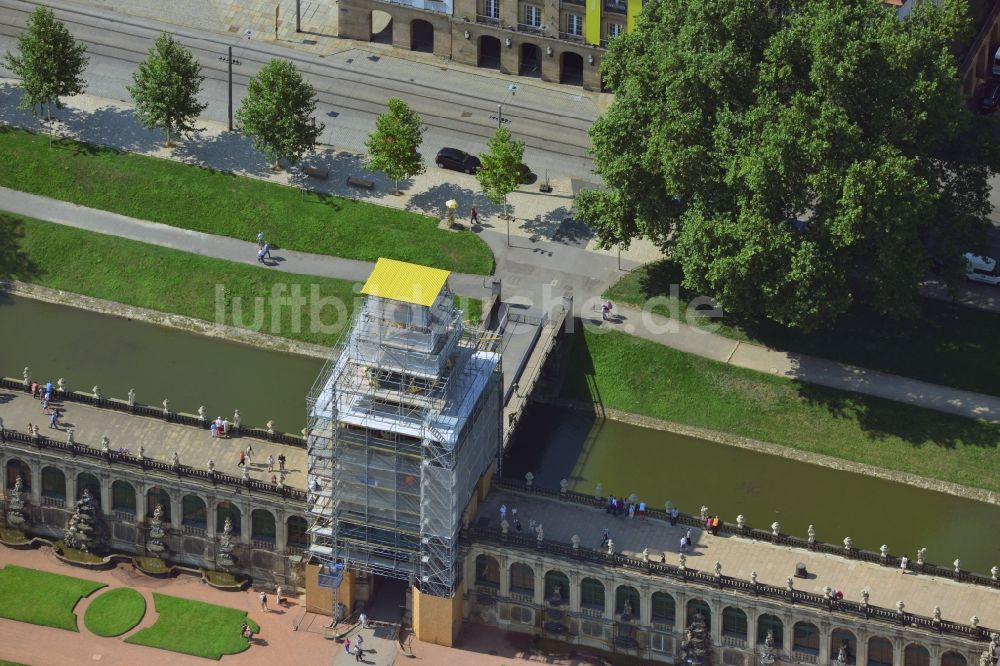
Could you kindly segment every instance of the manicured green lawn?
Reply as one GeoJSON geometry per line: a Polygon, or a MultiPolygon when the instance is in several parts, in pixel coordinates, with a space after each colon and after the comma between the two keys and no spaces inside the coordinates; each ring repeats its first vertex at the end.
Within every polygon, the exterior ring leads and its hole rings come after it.
{"type": "Polygon", "coordinates": [[[10,565],[6,565],[0,572],[0,617],[78,632],[76,615],[72,611],[79,600],[104,587],[102,583],[10,565]]]}
{"type": "MultiPolygon", "coordinates": [[[[0,279],[15,279],[94,297],[215,322],[221,305],[224,323],[302,341],[326,345],[334,344],[353,313],[357,294],[351,281],[293,274],[216,259],[0,212],[0,279]],[[279,304],[277,321],[272,293],[283,299],[297,292],[306,300],[297,317],[292,306],[279,304]],[[259,311],[255,313],[257,297],[262,299],[259,311]]],[[[468,319],[479,320],[482,304],[478,299],[459,299],[468,319]]]]}
{"type": "Polygon", "coordinates": [[[104,637],[112,637],[121,635],[133,628],[141,621],[146,611],[146,601],[140,593],[130,588],[118,588],[104,593],[95,598],[88,608],[84,617],[85,625],[92,633],[104,637]]]}
{"type": "MultiPolygon", "coordinates": [[[[1000,339],[1000,314],[963,307],[931,299],[921,299],[921,315],[913,321],[897,322],[858,310],[853,312],[831,329],[808,334],[788,329],[769,322],[754,322],[732,316],[725,317],[716,332],[731,338],[759,343],[776,349],[807,354],[953,387],[1000,396],[1000,354],[997,346],[1000,339]]],[[[674,263],[664,260],[629,273],[605,292],[606,297],[617,303],[642,307],[651,297],[669,295],[669,284],[680,284],[681,272],[674,263]]],[[[675,312],[663,304],[653,307],[653,312],[682,319],[693,294],[681,288],[675,312]]],[[[713,323],[709,318],[697,317],[691,324],[702,326],[713,323]]]]}
{"type": "Polygon", "coordinates": [[[563,390],[563,397],[598,402],[607,407],[734,434],[873,465],[1000,492],[1000,459],[996,456],[1000,438],[1000,426],[851,393],[822,388],[723,364],[620,333],[584,333],[577,336],[563,390]]]}
{"type": "Polygon", "coordinates": [[[147,157],[62,139],[49,148],[48,137],[6,127],[0,128],[0,185],[150,221],[252,241],[262,229],[276,247],[371,261],[383,256],[465,273],[489,275],[494,267],[492,253],[483,241],[471,233],[456,233],[437,229],[437,220],[424,215],[328,195],[307,194],[303,200],[299,189],[228,174],[164,159],[147,157]]]}
{"type": "Polygon", "coordinates": [[[153,592],[154,604],[159,616],[155,624],[143,629],[126,639],[127,642],[218,660],[223,655],[240,653],[249,647],[249,642],[239,634],[241,625],[245,620],[250,623],[256,633],[260,627],[247,619],[246,612],[202,602],[188,600],[153,592]]]}

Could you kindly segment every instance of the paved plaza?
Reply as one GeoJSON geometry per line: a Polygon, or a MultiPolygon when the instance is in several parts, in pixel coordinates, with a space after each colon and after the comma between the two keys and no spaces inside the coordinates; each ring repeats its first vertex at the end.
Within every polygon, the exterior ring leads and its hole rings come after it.
{"type": "Polygon", "coordinates": [[[197,469],[207,469],[208,460],[214,460],[218,472],[239,476],[242,472],[237,465],[240,451],[252,443],[254,455],[249,474],[251,479],[270,482],[266,461],[269,454],[277,458],[282,452],[287,457],[285,485],[305,491],[306,450],[302,448],[249,437],[213,438],[209,430],[126,413],[74,402],[56,403],[62,411],[61,424],[57,429],[49,429],[49,417],[41,412],[41,404],[26,393],[0,389],[0,415],[3,419],[5,429],[26,433],[29,423],[39,426],[44,436],[65,442],[71,428],[77,443],[100,449],[103,436],[108,436],[113,451],[125,446],[132,455],[137,455],[140,443],[144,448],[144,455],[151,459],[169,463],[176,451],[182,464],[197,469]]]}
{"type": "MultiPolygon", "coordinates": [[[[748,580],[752,571],[757,571],[759,583],[783,588],[799,562],[806,564],[810,576],[806,579],[794,578],[795,589],[821,594],[826,586],[842,591],[846,600],[861,603],[861,590],[869,588],[871,605],[894,609],[901,599],[910,613],[931,618],[934,606],[940,606],[943,620],[966,624],[975,614],[986,627],[1000,627],[1000,590],[925,575],[903,574],[898,569],[821,553],[726,535],[713,536],[703,530],[692,529],[694,546],[687,552],[687,567],[698,571],[714,572],[715,561],[721,562],[723,575],[748,580]]],[[[643,548],[649,548],[651,558],[658,561],[662,552],[668,564],[677,565],[680,539],[690,527],[680,525],[672,528],[668,522],[650,518],[613,517],[602,509],[558,501],[546,497],[495,489],[481,506],[476,521],[486,519],[493,528],[499,527],[499,507],[517,508],[520,521],[526,529],[532,520],[543,525],[544,540],[569,544],[574,534],[581,538],[581,548],[600,549],[604,527],[608,529],[617,552],[641,559],[643,548]]],[[[515,560],[517,551],[512,550],[511,555],[515,560]]]]}

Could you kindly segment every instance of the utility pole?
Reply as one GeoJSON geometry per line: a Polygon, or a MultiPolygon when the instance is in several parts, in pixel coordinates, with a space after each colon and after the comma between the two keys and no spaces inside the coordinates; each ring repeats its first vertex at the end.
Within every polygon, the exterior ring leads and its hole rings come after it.
{"type": "Polygon", "coordinates": [[[497,125],[498,129],[502,127],[503,120],[502,113],[502,104],[498,103],[497,121],[498,123],[497,125]]]}
{"type": "Polygon", "coordinates": [[[296,0],[296,33],[301,33],[301,22],[300,18],[301,8],[301,0],[296,0]]]}
{"type": "Polygon", "coordinates": [[[232,96],[233,90],[233,49],[231,45],[228,48],[228,129],[231,133],[233,130],[233,100],[232,96]]]}

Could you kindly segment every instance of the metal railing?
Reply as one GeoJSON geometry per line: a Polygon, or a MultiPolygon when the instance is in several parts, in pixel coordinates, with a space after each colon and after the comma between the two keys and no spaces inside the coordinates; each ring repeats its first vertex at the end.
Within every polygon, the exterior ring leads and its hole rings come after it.
{"type": "Polygon", "coordinates": [[[621,2],[605,1],[603,5],[604,10],[612,13],[625,14],[627,13],[627,6],[625,2],[621,2]]]}
{"type": "Polygon", "coordinates": [[[566,32],[559,32],[559,38],[568,41],[583,42],[583,35],[579,34],[572,33],[566,32]]]}
{"type": "Polygon", "coordinates": [[[517,30],[520,32],[524,32],[532,34],[540,35],[540,36],[545,34],[545,31],[543,30],[541,25],[534,25],[522,23],[517,23],[517,30]]]}
{"type": "Polygon", "coordinates": [[[501,19],[498,17],[494,17],[483,15],[476,15],[476,22],[481,24],[499,27],[501,26],[501,19]]]}

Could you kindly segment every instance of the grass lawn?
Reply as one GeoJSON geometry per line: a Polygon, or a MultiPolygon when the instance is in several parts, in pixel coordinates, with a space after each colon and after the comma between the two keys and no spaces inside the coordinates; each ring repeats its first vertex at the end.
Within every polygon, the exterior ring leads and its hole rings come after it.
{"type": "Polygon", "coordinates": [[[50,150],[47,137],[4,126],[0,130],[0,152],[6,157],[0,164],[0,185],[146,220],[194,230],[253,241],[258,230],[264,230],[268,239],[278,247],[369,261],[383,256],[459,272],[488,275],[493,271],[493,256],[486,244],[473,233],[456,233],[437,229],[437,220],[429,216],[328,195],[307,194],[304,199],[298,189],[167,160],[137,155],[68,140],[58,140],[50,150]]]}
{"type": "Polygon", "coordinates": [[[0,617],[30,623],[78,632],[76,615],[72,611],[79,600],[104,587],[102,583],[20,567],[7,564],[0,572],[0,589],[3,593],[0,597],[0,617]]]}
{"type": "MultiPolygon", "coordinates": [[[[832,329],[808,334],[788,329],[771,322],[752,322],[729,316],[723,319],[717,333],[736,339],[755,342],[778,349],[807,354],[953,387],[1000,396],[1000,354],[995,351],[1000,335],[1000,314],[950,304],[932,299],[921,299],[921,315],[913,321],[897,322],[859,311],[852,312],[832,329]]],[[[666,260],[650,264],[628,274],[606,291],[605,296],[615,302],[641,307],[652,297],[669,295],[669,284],[680,284],[681,274],[676,264],[666,260]]],[[[681,288],[678,300],[681,319],[693,294],[681,288]]],[[[666,316],[678,316],[660,304],[652,310],[666,316]]],[[[699,316],[691,324],[703,326],[712,321],[699,316]]]]}
{"type": "Polygon", "coordinates": [[[586,332],[577,336],[563,390],[563,397],[599,402],[607,407],[721,431],[868,464],[1000,492],[1000,460],[996,457],[1000,438],[1000,426],[851,393],[822,388],[723,364],[616,332],[602,333],[586,332]]]}
{"type": "Polygon", "coordinates": [[[159,616],[155,624],[143,629],[125,640],[128,642],[217,660],[224,655],[240,653],[249,647],[249,642],[240,635],[240,625],[245,621],[251,624],[255,632],[259,632],[259,626],[247,619],[247,612],[202,602],[188,600],[153,592],[154,604],[159,616]]]}
{"type": "Polygon", "coordinates": [[[112,637],[121,635],[133,628],[141,621],[146,611],[146,601],[140,593],[130,588],[117,588],[97,596],[87,609],[84,619],[86,628],[98,636],[107,637],[112,637]]]}
{"type": "MultiPolygon", "coordinates": [[[[286,273],[193,254],[0,212],[0,238],[5,239],[0,251],[0,279],[15,279],[76,293],[214,322],[219,301],[224,303],[224,323],[253,329],[255,297],[263,299],[259,326],[254,330],[312,343],[331,345],[337,340],[344,325],[350,322],[357,296],[350,281],[286,273]],[[318,307],[318,318],[313,318],[313,311],[308,302],[302,309],[298,331],[293,321],[293,307],[281,307],[276,328],[270,296],[277,286],[283,296],[299,291],[310,303],[313,291],[329,305],[318,307]],[[224,286],[224,296],[217,301],[217,289],[224,286]]],[[[477,299],[459,299],[468,319],[479,320],[483,304],[477,299]]]]}

